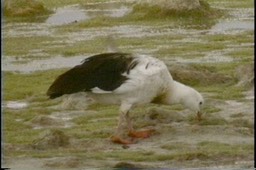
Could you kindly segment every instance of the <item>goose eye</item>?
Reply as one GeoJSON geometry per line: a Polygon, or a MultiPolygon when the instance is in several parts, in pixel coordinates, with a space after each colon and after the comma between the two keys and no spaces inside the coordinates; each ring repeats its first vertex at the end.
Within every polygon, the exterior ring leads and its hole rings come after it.
{"type": "Polygon", "coordinates": [[[200,102],[199,101],[199,105],[202,105],[204,103],[200,102]]]}

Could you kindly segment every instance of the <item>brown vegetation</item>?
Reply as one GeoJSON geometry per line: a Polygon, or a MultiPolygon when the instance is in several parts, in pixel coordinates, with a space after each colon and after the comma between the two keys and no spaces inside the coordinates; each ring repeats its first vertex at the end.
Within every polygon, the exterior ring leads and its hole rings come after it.
{"type": "Polygon", "coordinates": [[[4,1],[4,16],[11,17],[15,16],[22,17],[31,16],[35,16],[45,14],[47,14],[51,12],[43,6],[43,4],[34,0],[6,0],[8,1],[4,1]]]}

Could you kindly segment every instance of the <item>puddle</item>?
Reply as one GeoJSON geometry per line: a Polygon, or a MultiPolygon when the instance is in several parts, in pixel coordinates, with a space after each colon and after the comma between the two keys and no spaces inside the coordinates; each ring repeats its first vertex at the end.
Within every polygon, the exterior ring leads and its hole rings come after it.
{"type": "Polygon", "coordinates": [[[223,21],[219,23],[218,23],[211,28],[210,33],[214,34],[219,33],[228,33],[242,31],[240,30],[247,31],[254,30],[254,22],[252,21],[223,21]]]}
{"type": "Polygon", "coordinates": [[[2,108],[17,109],[22,109],[28,107],[28,103],[15,101],[9,101],[4,104],[2,104],[2,108]]]}
{"type": "Polygon", "coordinates": [[[87,20],[91,18],[81,9],[80,9],[78,5],[74,5],[76,6],[69,6],[62,8],[58,8],[53,15],[49,17],[46,21],[47,24],[56,25],[54,26],[59,25],[68,24],[73,22],[77,22],[83,20],[87,20]]]}
{"type": "MultiPolygon", "coordinates": [[[[12,57],[6,57],[2,59],[3,63],[1,68],[5,71],[11,71],[25,73],[30,73],[36,71],[40,71],[53,69],[68,68],[73,67],[82,63],[82,62],[85,58],[90,56],[89,54],[88,56],[84,56],[64,57],[60,56],[49,58],[38,60],[26,61],[28,62],[23,63],[19,60],[18,64],[16,59],[12,57]]],[[[215,51],[207,53],[204,57],[202,57],[188,59],[180,57],[171,58],[169,57],[163,58],[168,66],[168,62],[174,63],[172,62],[185,63],[217,63],[232,62],[235,60],[231,57],[225,56],[225,53],[222,51],[215,51]]],[[[145,51],[138,51],[142,53],[145,51]]]]}
{"type": "Polygon", "coordinates": [[[40,71],[52,69],[64,68],[68,67],[72,67],[81,63],[86,57],[86,56],[65,57],[58,56],[50,58],[38,60],[32,60],[31,62],[23,63],[15,63],[16,59],[15,59],[12,57],[6,57],[2,59],[3,61],[2,67],[4,71],[10,71],[26,73],[30,73],[36,71],[40,71]]]}
{"type": "Polygon", "coordinates": [[[224,10],[228,10],[230,15],[232,17],[225,20],[222,20],[211,28],[209,32],[211,33],[209,34],[224,33],[233,34],[238,33],[242,31],[247,31],[254,30],[254,9],[252,8],[247,8],[243,9],[231,9],[233,10],[228,9],[224,9],[224,10]]]}
{"type": "Polygon", "coordinates": [[[92,19],[99,16],[118,17],[122,17],[132,11],[132,9],[120,4],[121,3],[96,3],[92,4],[86,5],[84,7],[85,9],[80,8],[79,5],[74,5],[61,8],[58,8],[55,12],[55,14],[51,15],[46,21],[47,24],[54,25],[54,26],[68,24],[81,21],[92,19]]]}

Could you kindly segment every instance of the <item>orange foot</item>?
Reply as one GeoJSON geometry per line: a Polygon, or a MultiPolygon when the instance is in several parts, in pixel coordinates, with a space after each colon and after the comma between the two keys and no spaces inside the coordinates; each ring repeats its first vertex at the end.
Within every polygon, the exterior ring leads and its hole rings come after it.
{"type": "Polygon", "coordinates": [[[139,131],[130,131],[128,135],[131,137],[138,138],[146,138],[150,137],[153,133],[154,132],[156,131],[152,129],[149,130],[139,131]]]}
{"type": "Polygon", "coordinates": [[[202,113],[198,112],[197,115],[196,119],[199,121],[203,120],[202,119],[202,113]]]}
{"type": "Polygon", "coordinates": [[[124,144],[124,145],[133,144],[137,142],[135,141],[123,139],[119,136],[113,135],[114,136],[110,136],[112,137],[110,138],[113,143],[124,144]]]}

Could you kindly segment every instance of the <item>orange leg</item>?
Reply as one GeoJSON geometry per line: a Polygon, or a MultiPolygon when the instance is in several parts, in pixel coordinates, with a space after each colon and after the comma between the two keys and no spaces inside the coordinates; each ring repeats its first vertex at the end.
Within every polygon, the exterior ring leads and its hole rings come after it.
{"type": "Polygon", "coordinates": [[[202,114],[203,113],[199,112],[198,111],[196,119],[199,121],[204,120],[202,118],[202,114]]]}
{"type": "Polygon", "coordinates": [[[130,121],[128,113],[130,109],[132,106],[131,104],[127,104],[125,103],[121,105],[120,109],[120,113],[118,125],[116,131],[114,135],[110,137],[111,141],[114,143],[123,144],[127,145],[128,144],[132,144],[137,143],[133,140],[125,139],[122,137],[120,136],[124,136],[121,134],[126,134],[123,132],[127,129],[127,125],[129,129],[130,127],[130,121]]]}
{"type": "Polygon", "coordinates": [[[128,135],[131,137],[138,138],[147,138],[151,136],[155,131],[156,130],[150,129],[149,130],[137,131],[133,130],[129,131],[128,135]]]}
{"type": "Polygon", "coordinates": [[[121,134],[123,134],[124,128],[125,130],[128,126],[128,136],[132,137],[133,138],[147,138],[151,136],[153,134],[154,130],[150,129],[150,130],[139,131],[135,131],[133,128],[133,126],[131,120],[129,116],[129,111],[132,106],[131,104],[123,103],[120,108],[120,114],[118,126],[116,131],[115,135],[111,136],[111,138],[110,138],[112,142],[120,144],[133,144],[137,142],[133,140],[131,140],[123,139],[121,134]]]}
{"type": "Polygon", "coordinates": [[[122,144],[126,145],[130,144],[134,144],[137,142],[133,140],[129,140],[123,139],[119,136],[113,135],[114,136],[110,136],[112,137],[110,138],[113,143],[122,144]]]}

